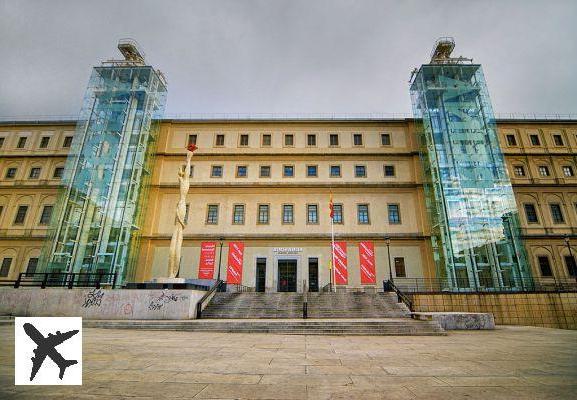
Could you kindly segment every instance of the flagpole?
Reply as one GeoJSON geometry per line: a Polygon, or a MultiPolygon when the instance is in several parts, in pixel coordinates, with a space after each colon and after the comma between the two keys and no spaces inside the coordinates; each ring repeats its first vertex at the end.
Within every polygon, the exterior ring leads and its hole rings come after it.
{"type": "MultiPolygon", "coordinates": [[[[334,292],[336,292],[335,267],[336,269],[335,261],[334,248],[334,227],[333,216],[331,216],[331,249],[332,263],[331,276],[333,283],[334,288],[334,292]]],[[[331,201],[332,203],[332,198],[331,201]]]]}

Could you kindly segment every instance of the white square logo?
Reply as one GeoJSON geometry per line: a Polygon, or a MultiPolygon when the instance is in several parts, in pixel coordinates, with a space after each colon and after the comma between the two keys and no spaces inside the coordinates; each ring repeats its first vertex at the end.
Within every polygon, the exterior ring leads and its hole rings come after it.
{"type": "Polygon", "coordinates": [[[15,385],[82,385],[82,317],[16,317],[15,322],[15,385]]]}

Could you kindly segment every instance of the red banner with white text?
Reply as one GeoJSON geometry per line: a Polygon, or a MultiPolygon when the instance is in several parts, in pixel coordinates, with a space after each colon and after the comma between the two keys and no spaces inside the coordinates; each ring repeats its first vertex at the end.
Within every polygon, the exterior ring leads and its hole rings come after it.
{"type": "Polygon", "coordinates": [[[243,255],[244,251],[244,242],[229,242],[229,247],[227,269],[227,283],[232,284],[241,284],[242,282],[243,255]]]}
{"type": "Polygon", "coordinates": [[[359,249],[360,269],[361,284],[376,284],[375,263],[374,246],[373,242],[367,241],[363,241],[358,244],[359,249]]]}
{"type": "Polygon", "coordinates": [[[200,249],[200,258],[198,274],[198,279],[213,279],[214,273],[215,260],[216,248],[216,242],[202,242],[200,249]]]}
{"type": "Polygon", "coordinates": [[[346,285],[348,282],[347,259],[347,251],[346,242],[334,242],[333,252],[334,256],[334,268],[335,284],[340,285],[346,285]]]}

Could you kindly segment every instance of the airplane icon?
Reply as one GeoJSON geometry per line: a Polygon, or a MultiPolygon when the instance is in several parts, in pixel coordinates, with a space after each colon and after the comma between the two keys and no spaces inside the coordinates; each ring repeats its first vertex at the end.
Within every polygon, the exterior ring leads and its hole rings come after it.
{"type": "Polygon", "coordinates": [[[30,379],[32,382],[47,356],[50,358],[56,363],[60,370],[59,378],[62,380],[67,367],[78,363],[78,360],[65,360],[59,352],[54,348],[79,332],[79,330],[73,330],[63,333],[57,330],[56,334],[49,333],[47,337],[44,337],[31,323],[25,323],[23,326],[25,332],[37,345],[37,347],[34,351],[35,356],[31,358],[33,364],[30,379]]]}

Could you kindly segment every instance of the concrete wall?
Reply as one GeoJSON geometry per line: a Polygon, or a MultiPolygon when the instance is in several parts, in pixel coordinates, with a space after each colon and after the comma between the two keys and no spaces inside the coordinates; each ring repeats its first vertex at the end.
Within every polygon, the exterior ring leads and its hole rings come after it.
{"type": "Polygon", "coordinates": [[[509,325],[521,325],[571,329],[577,329],[577,293],[544,293],[478,294],[410,294],[416,312],[474,312],[493,313],[496,324],[509,325]]]}
{"type": "Polygon", "coordinates": [[[206,292],[193,290],[146,290],[76,289],[70,289],[50,288],[46,289],[32,288],[0,288],[0,315],[29,316],[73,316],[91,319],[194,319],[196,314],[196,304],[206,292]]]}

